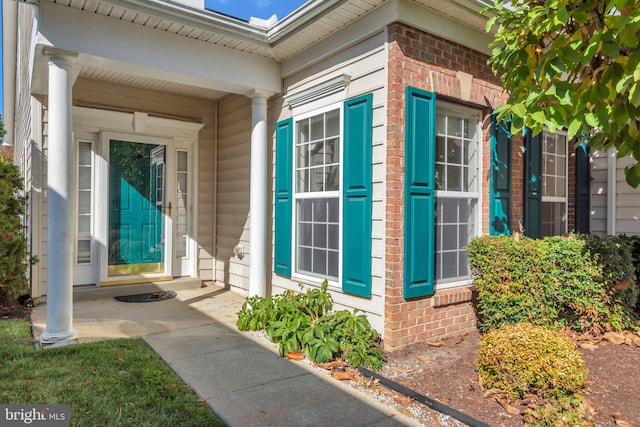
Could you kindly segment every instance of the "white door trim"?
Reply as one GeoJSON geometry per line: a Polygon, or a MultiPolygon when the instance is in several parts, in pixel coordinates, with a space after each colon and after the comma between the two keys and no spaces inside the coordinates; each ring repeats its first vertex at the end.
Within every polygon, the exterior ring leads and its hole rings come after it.
{"type": "MultiPolygon", "coordinates": [[[[172,153],[167,158],[167,175],[172,178],[167,180],[167,192],[175,203],[176,195],[176,180],[175,149],[182,147],[190,152],[190,183],[192,191],[192,210],[190,214],[190,239],[188,239],[190,259],[181,275],[197,276],[197,243],[195,238],[197,231],[197,178],[196,157],[198,142],[198,133],[205,124],[150,116],[145,113],[127,113],[83,107],[73,107],[73,115],[74,131],[101,135],[94,144],[95,166],[95,188],[93,205],[95,209],[94,239],[96,251],[94,255],[95,277],[99,283],[107,280],[107,237],[108,222],[106,205],[108,192],[108,168],[109,140],[114,139],[146,143],[161,144],[167,146],[167,154],[172,153]]],[[[171,275],[172,262],[174,258],[174,247],[169,247],[166,256],[167,276],[171,275]]],[[[166,230],[171,230],[175,236],[175,229],[172,220],[167,215],[166,230]]]]}

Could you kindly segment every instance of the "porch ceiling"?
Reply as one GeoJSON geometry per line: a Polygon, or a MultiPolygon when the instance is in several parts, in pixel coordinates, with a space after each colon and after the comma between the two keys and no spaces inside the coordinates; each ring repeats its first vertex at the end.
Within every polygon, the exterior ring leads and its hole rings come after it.
{"type": "Polygon", "coordinates": [[[216,100],[227,94],[227,92],[184,84],[146,77],[92,67],[86,66],[82,66],[80,70],[79,76],[87,79],[110,82],[127,86],[132,86],[150,90],[170,93],[179,95],[216,100]]]}

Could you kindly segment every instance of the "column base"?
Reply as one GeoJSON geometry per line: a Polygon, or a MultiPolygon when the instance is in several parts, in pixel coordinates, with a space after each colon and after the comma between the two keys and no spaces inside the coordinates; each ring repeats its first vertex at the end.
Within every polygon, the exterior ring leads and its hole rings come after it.
{"type": "Polygon", "coordinates": [[[40,338],[40,347],[45,348],[43,347],[52,348],[66,346],[75,344],[79,342],[79,338],[75,330],[71,330],[71,331],[63,333],[43,333],[40,338]]]}

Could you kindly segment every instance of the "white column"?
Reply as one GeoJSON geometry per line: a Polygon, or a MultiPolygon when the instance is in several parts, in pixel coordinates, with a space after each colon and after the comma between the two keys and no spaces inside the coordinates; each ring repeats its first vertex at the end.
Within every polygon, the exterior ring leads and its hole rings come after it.
{"type": "Polygon", "coordinates": [[[267,231],[266,223],[267,213],[267,132],[266,128],[267,112],[267,94],[255,91],[250,94],[252,101],[251,163],[250,174],[250,261],[249,296],[266,296],[266,253],[267,231]]]}
{"type": "Polygon", "coordinates": [[[73,284],[74,244],[73,240],[74,208],[73,173],[74,169],[72,131],[72,69],[75,55],[53,50],[47,53],[49,58],[48,103],[48,123],[47,204],[48,208],[47,241],[47,288],[46,311],[46,329],[41,338],[41,345],[62,345],[74,342],[78,335],[72,327],[73,307],[73,284]]]}

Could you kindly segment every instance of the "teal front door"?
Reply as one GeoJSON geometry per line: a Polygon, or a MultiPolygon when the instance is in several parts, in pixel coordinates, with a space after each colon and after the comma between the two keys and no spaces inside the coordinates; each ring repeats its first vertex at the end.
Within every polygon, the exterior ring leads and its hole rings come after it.
{"type": "Polygon", "coordinates": [[[108,277],[117,277],[153,275],[165,273],[165,245],[166,231],[164,214],[165,190],[165,146],[116,140],[111,140],[109,151],[109,200],[108,223],[108,277]]]}

